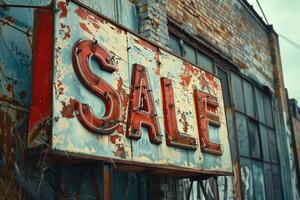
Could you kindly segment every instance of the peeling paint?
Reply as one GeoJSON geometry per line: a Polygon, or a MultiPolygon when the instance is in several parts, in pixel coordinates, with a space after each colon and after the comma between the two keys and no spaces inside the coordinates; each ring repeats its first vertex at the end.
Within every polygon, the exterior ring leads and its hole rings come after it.
{"type": "Polygon", "coordinates": [[[218,156],[200,152],[199,131],[197,125],[195,102],[193,93],[195,89],[204,91],[216,97],[222,105],[223,98],[219,80],[212,75],[187,62],[182,60],[151,43],[140,38],[105,20],[71,1],[67,4],[60,4],[61,10],[67,9],[67,14],[60,15],[65,12],[55,13],[55,41],[54,52],[53,87],[52,121],[51,140],[52,148],[61,151],[114,159],[122,159],[127,161],[160,166],[184,167],[199,170],[228,172],[232,170],[225,115],[223,106],[218,107],[220,116],[220,129],[215,133],[219,135],[224,153],[218,156]],[[172,81],[174,89],[174,106],[178,133],[183,134],[183,139],[191,138],[195,148],[186,150],[180,146],[171,146],[167,143],[166,122],[164,117],[161,80],[164,76],[172,81]],[[115,91],[118,101],[112,100],[119,103],[120,115],[117,121],[111,122],[116,124],[115,129],[104,134],[102,127],[108,126],[108,123],[98,123],[94,116],[104,117],[109,110],[109,101],[105,99],[106,95],[92,90],[103,89],[104,83],[110,85],[115,91]],[[140,136],[129,137],[126,133],[133,122],[127,121],[131,112],[135,112],[149,117],[148,123],[157,118],[157,136],[149,131],[151,126],[144,125],[140,126],[140,136]],[[79,59],[86,58],[87,52],[94,54],[97,48],[98,54],[96,59],[90,58],[88,63],[79,59]],[[137,108],[130,106],[133,100],[138,100],[138,95],[142,96],[137,108]],[[88,127],[84,125],[83,120],[90,124],[98,127],[88,127]],[[106,55],[105,59],[101,60],[104,50],[106,55]],[[80,103],[83,109],[75,109],[80,103]],[[114,69],[108,67],[108,64],[113,65],[114,69]],[[76,30],[71,27],[81,27],[76,30]],[[140,83],[136,76],[140,76],[140,83]],[[86,67],[82,70],[81,65],[86,67]],[[133,69],[137,70],[135,74],[133,69]]]}
{"type": "Polygon", "coordinates": [[[66,17],[68,13],[68,10],[66,6],[66,3],[61,1],[62,2],[58,2],[58,5],[57,5],[60,10],[61,10],[60,17],[61,19],[66,17]]]}

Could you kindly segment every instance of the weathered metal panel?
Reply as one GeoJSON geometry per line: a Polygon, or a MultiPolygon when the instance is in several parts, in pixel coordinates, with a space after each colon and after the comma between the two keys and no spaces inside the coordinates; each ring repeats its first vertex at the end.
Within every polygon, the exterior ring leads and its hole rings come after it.
{"type": "Polygon", "coordinates": [[[33,147],[37,146],[46,141],[49,135],[47,135],[45,130],[43,134],[40,133],[42,123],[45,129],[47,129],[51,126],[51,119],[52,114],[51,109],[51,99],[52,83],[51,85],[52,77],[52,60],[53,51],[52,47],[53,39],[53,22],[52,13],[50,9],[41,9],[36,11],[36,19],[38,19],[35,24],[33,54],[35,55],[32,65],[32,96],[30,108],[30,115],[28,135],[28,142],[32,148],[33,147]]]}
{"type": "Polygon", "coordinates": [[[102,17],[95,14],[72,1],[57,1],[55,4],[58,10],[54,15],[54,53],[52,106],[52,129],[50,130],[52,150],[58,151],[91,158],[112,159],[116,162],[126,161],[132,164],[141,164],[158,168],[178,169],[184,171],[203,173],[228,173],[232,171],[231,161],[223,100],[220,80],[212,75],[173,55],[161,48],[113,24],[102,17]]]}
{"type": "Polygon", "coordinates": [[[0,100],[8,102],[25,107],[29,107],[30,99],[30,92],[31,70],[31,56],[32,58],[31,50],[32,40],[31,36],[25,34],[9,24],[0,22],[0,47],[2,50],[0,56],[0,100]]]}

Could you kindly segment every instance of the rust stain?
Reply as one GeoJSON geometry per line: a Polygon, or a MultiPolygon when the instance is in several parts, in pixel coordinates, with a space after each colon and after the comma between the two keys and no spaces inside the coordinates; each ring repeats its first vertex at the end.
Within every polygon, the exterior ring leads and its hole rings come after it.
{"type": "Polygon", "coordinates": [[[156,62],[156,66],[155,73],[157,76],[160,76],[161,64],[159,60],[159,56],[158,49],[155,55],[155,58],[154,58],[156,62]]]}
{"type": "Polygon", "coordinates": [[[183,126],[184,133],[187,133],[188,132],[188,128],[189,124],[186,118],[186,116],[185,112],[180,112],[182,111],[178,110],[178,113],[180,113],[180,117],[181,117],[179,120],[180,124],[181,122],[183,126]]]}
{"type": "Polygon", "coordinates": [[[191,78],[199,73],[199,70],[195,67],[194,67],[189,63],[185,61],[184,60],[183,67],[184,71],[183,72],[180,76],[181,80],[180,84],[184,87],[187,88],[189,85],[191,81],[191,78]]]}
{"type": "Polygon", "coordinates": [[[26,91],[21,91],[19,94],[20,97],[23,101],[25,99],[26,95],[26,91]]]}
{"type": "Polygon", "coordinates": [[[59,79],[57,82],[57,88],[59,95],[63,95],[64,93],[64,88],[60,86],[62,86],[63,85],[61,81],[59,79]]]}
{"type": "Polygon", "coordinates": [[[116,140],[120,137],[117,135],[110,135],[110,140],[112,144],[116,144],[116,140]]]}
{"type": "MultiPolygon", "coordinates": [[[[126,112],[129,96],[123,88],[123,81],[121,77],[118,80],[117,84],[117,88],[116,90],[119,95],[121,99],[121,103],[123,112],[122,113],[120,122],[123,123],[127,122],[126,121],[126,112]]],[[[117,130],[120,134],[125,135],[125,131],[122,125],[119,125],[117,128],[117,130]]]]}
{"type": "Polygon", "coordinates": [[[124,147],[120,147],[117,149],[118,150],[114,152],[114,156],[122,158],[126,159],[124,158],[126,158],[126,154],[125,149],[124,147]]]}
{"type": "Polygon", "coordinates": [[[62,117],[70,119],[70,118],[74,118],[75,117],[74,114],[75,109],[74,107],[75,101],[72,99],[70,99],[68,104],[65,102],[61,102],[63,106],[62,111],[61,109],[61,113],[62,117]]]}
{"type": "Polygon", "coordinates": [[[134,41],[138,44],[148,49],[150,49],[154,52],[157,53],[158,49],[157,47],[148,42],[144,40],[139,38],[140,39],[135,39],[134,41]]]}
{"type": "Polygon", "coordinates": [[[70,32],[70,27],[69,26],[65,26],[65,25],[61,23],[60,26],[61,24],[61,29],[64,30],[65,34],[63,39],[66,40],[64,39],[69,39],[71,37],[70,32]]]}
{"type": "Polygon", "coordinates": [[[219,88],[220,90],[219,85],[213,75],[207,72],[205,72],[205,77],[209,80],[210,86],[214,89],[219,90],[219,88]]]}
{"type": "Polygon", "coordinates": [[[84,20],[87,20],[93,24],[94,28],[98,29],[100,28],[100,24],[103,24],[104,22],[104,20],[103,19],[98,17],[87,10],[83,8],[80,8],[80,7],[76,9],[75,12],[78,16],[84,20]]]}
{"type": "Polygon", "coordinates": [[[11,84],[7,84],[6,88],[8,92],[13,92],[13,88],[11,84]]]}
{"type": "MultiPolygon", "coordinates": [[[[11,23],[15,23],[16,21],[13,17],[9,16],[5,17],[5,20],[11,23]]],[[[5,22],[4,24],[6,24],[5,22]]]]}
{"type": "Polygon", "coordinates": [[[86,25],[87,24],[81,23],[79,24],[83,31],[88,32],[86,33],[92,34],[92,33],[86,25]]]}
{"type": "Polygon", "coordinates": [[[14,90],[12,89],[14,89],[12,84],[8,84],[4,87],[6,87],[8,97],[7,95],[7,97],[9,100],[13,100],[14,98],[14,90]]]}
{"type": "Polygon", "coordinates": [[[155,74],[158,76],[160,76],[160,71],[161,67],[158,63],[155,71],[155,74]]]}
{"type": "Polygon", "coordinates": [[[202,88],[202,89],[210,87],[209,86],[209,84],[205,77],[202,75],[199,77],[198,78],[199,82],[202,88]]]}
{"type": "Polygon", "coordinates": [[[61,11],[60,18],[65,18],[67,16],[68,12],[67,8],[66,7],[66,3],[64,2],[59,2],[57,6],[58,6],[58,7],[61,11]]]}
{"type": "Polygon", "coordinates": [[[118,135],[110,135],[110,140],[112,143],[113,144],[117,147],[117,149],[114,153],[113,151],[114,155],[114,156],[122,158],[126,158],[126,154],[124,146],[122,142],[122,137],[118,135]]]}
{"type": "Polygon", "coordinates": [[[126,31],[121,29],[122,28],[120,28],[116,26],[115,27],[111,26],[111,30],[112,29],[117,31],[117,33],[122,34],[123,32],[126,33],[126,31]]]}

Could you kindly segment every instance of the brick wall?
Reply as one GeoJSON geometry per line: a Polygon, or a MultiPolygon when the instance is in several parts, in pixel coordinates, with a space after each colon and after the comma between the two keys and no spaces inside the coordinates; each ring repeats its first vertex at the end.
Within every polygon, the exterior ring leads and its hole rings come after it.
{"type": "Polygon", "coordinates": [[[137,7],[138,7],[140,24],[139,29],[139,33],[150,40],[163,46],[165,46],[168,42],[168,34],[167,19],[166,4],[167,0],[138,0],[137,7]]]}
{"type": "Polygon", "coordinates": [[[270,87],[273,91],[273,68],[269,43],[269,34],[267,28],[264,26],[247,11],[245,6],[238,0],[167,0],[166,8],[168,16],[183,26],[183,28],[197,37],[204,39],[210,43],[216,48],[220,50],[227,56],[240,66],[242,72],[255,79],[259,82],[270,87]]]}

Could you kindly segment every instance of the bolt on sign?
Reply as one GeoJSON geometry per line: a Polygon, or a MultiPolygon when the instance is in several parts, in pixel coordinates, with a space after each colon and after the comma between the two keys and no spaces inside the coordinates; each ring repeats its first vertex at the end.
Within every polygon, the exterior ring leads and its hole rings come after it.
{"type": "Polygon", "coordinates": [[[145,169],[152,168],[154,172],[174,173],[176,170],[177,175],[224,174],[231,173],[232,169],[228,137],[221,85],[220,80],[213,75],[172,54],[168,51],[134,34],[76,1],[57,1],[54,9],[37,10],[35,18],[33,76],[32,97],[28,142],[29,147],[35,148],[46,143],[50,148],[52,153],[62,156],[66,155],[78,158],[112,161],[119,166],[127,166],[127,169],[145,169]]]}

